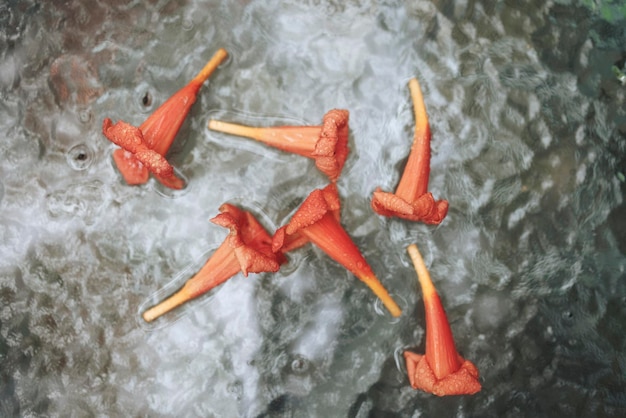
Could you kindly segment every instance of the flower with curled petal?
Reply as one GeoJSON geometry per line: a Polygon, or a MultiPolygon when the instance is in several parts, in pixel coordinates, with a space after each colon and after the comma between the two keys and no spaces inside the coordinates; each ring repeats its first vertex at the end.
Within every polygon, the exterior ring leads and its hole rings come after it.
{"type": "Polygon", "coordinates": [[[165,300],[144,312],[143,317],[145,321],[150,322],[184,303],[205,293],[219,285],[238,273],[241,272],[247,277],[249,273],[274,272],[278,271],[285,259],[282,254],[277,254],[272,251],[272,238],[254,216],[250,213],[230,204],[223,204],[220,208],[221,213],[211,220],[215,224],[228,228],[230,233],[197,274],[188,280],[181,289],[165,300]]]}
{"type": "Polygon", "coordinates": [[[439,224],[446,216],[448,209],[448,202],[444,200],[435,201],[433,195],[427,191],[430,171],[430,148],[431,132],[420,86],[416,78],[412,78],[409,82],[409,87],[413,103],[416,123],[413,142],[406,166],[395,193],[384,192],[378,187],[374,192],[371,204],[374,211],[383,216],[394,216],[413,221],[421,221],[428,224],[439,224]]]}
{"type": "Polygon", "coordinates": [[[325,114],[321,126],[289,126],[267,127],[252,127],[214,120],[209,121],[208,128],[215,131],[250,138],[278,149],[307,157],[315,160],[316,167],[333,182],[337,181],[346,160],[349,150],[347,145],[349,132],[348,122],[349,111],[341,109],[333,109],[325,114]]]}
{"type": "Polygon", "coordinates": [[[278,253],[284,253],[295,249],[309,242],[314,243],[328,255],[355,275],[362,281],[380,298],[384,305],[395,318],[401,314],[401,310],[376,276],[367,262],[339,221],[340,201],[335,183],[331,183],[323,189],[317,189],[311,192],[292,217],[288,224],[279,228],[273,238],[273,250],[278,253]]]}
{"type": "Polygon", "coordinates": [[[404,354],[410,384],[414,388],[440,396],[474,394],[481,390],[478,370],[473,363],[461,357],[456,350],[452,332],[440,299],[433,284],[428,271],[416,245],[411,243],[407,250],[416,270],[423,295],[426,320],[426,350],[424,355],[414,353],[406,350],[404,354]]]}
{"type": "Polygon", "coordinates": [[[146,165],[142,158],[126,145],[140,137],[143,144],[142,150],[146,148],[164,157],[168,151],[197,97],[198,92],[203,83],[208,79],[221,62],[225,60],[228,55],[225,49],[219,49],[201,71],[184,87],[175,93],[158,108],[139,126],[140,136],[135,133],[133,138],[127,138],[113,137],[113,132],[106,128],[122,124],[131,126],[125,122],[121,121],[113,125],[109,117],[105,119],[103,125],[103,133],[110,140],[122,148],[114,151],[113,158],[116,165],[127,183],[133,185],[142,184],[148,181],[149,171],[162,183],[166,186],[175,189],[182,189],[185,185],[184,181],[175,175],[173,171],[165,176],[154,170],[152,166],[146,165]]]}
{"type": "Polygon", "coordinates": [[[123,121],[119,121],[113,124],[110,118],[105,118],[103,122],[103,132],[109,140],[122,148],[133,156],[136,166],[151,172],[157,177],[161,179],[170,179],[175,176],[173,168],[162,155],[147,146],[146,142],[140,129],[133,126],[123,121]]]}

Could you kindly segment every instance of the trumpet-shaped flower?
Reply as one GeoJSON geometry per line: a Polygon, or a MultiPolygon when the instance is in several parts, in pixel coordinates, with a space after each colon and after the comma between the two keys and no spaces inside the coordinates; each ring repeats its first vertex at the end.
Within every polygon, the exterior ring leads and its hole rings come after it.
{"type": "Polygon", "coordinates": [[[372,207],[379,214],[385,216],[394,216],[414,221],[420,221],[430,224],[439,224],[446,216],[448,209],[448,202],[444,200],[435,201],[433,195],[427,191],[430,171],[430,148],[431,132],[421,90],[417,79],[413,78],[409,83],[409,87],[413,103],[416,123],[413,142],[406,166],[395,193],[389,193],[377,188],[373,194],[372,207]]]}
{"type": "Polygon", "coordinates": [[[119,121],[114,125],[109,118],[105,118],[103,122],[103,132],[110,141],[123,148],[133,155],[137,165],[152,172],[157,176],[161,178],[171,178],[174,174],[174,169],[161,154],[149,148],[146,144],[141,130],[123,121],[119,121]]]}
{"type": "Polygon", "coordinates": [[[326,175],[334,182],[338,179],[347,157],[349,149],[347,144],[349,131],[348,121],[349,117],[349,111],[340,109],[333,109],[325,114],[321,126],[290,126],[268,127],[251,127],[214,120],[209,120],[208,129],[257,140],[275,148],[314,159],[318,169],[326,175]]]}
{"type": "Polygon", "coordinates": [[[461,357],[456,350],[452,332],[440,299],[433,284],[428,271],[416,245],[411,243],[407,250],[416,270],[423,295],[426,320],[426,348],[424,356],[408,351],[404,353],[410,384],[414,388],[440,396],[471,394],[477,393],[481,388],[478,369],[473,363],[461,357]]]}
{"type": "Polygon", "coordinates": [[[215,224],[228,228],[230,233],[197,274],[187,281],[182,288],[168,298],[144,312],[143,317],[145,321],[150,322],[184,303],[201,295],[221,284],[241,271],[247,277],[249,273],[274,272],[278,271],[285,259],[282,254],[277,254],[272,251],[272,238],[253,215],[230,204],[223,204],[220,208],[221,213],[211,220],[215,224]]]}
{"type": "MultiPolygon", "coordinates": [[[[139,127],[141,134],[142,149],[147,148],[164,157],[167,153],[186,117],[196,100],[198,92],[203,83],[207,80],[220,63],[224,61],[228,55],[224,49],[219,49],[201,71],[184,87],[175,93],[150,115],[139,127]]],[[[162,183],[166,186],[175,189],[180,189],[184,187],[184,181],[176,176],[173,172],[165,176],[153,170],[131,149],[123,145],[136,139],[130,139],[116,142],[111,136],[111,132],[103,127],[103,133],[111,141],[123,148],[114,151],[113,156],[114,161],[127,183],[133,185],[145,183],[148,179],[150,171],[162,183]]],[[[112,122],[107,118],[104,125],[111,126],[112,122]]]]}
{"type": "Polygon", "coordinates": [[[402,313],[399,307],[376,276],[367,262],[339,221],[340,202],[337,189],[333,182],[323,189],[317,189],[312,192],[297,210],[288,224],[278,229],[273,238],[273,251],[285,253],[310,242],[314,243],[328,255],[355,275],[362,281],[380,298],[384,305],[395,318],[402,313]]]}

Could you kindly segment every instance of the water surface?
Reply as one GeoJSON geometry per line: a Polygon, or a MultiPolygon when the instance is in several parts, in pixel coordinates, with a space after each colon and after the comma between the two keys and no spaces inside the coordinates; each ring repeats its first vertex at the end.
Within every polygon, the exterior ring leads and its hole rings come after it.
{"type": "Polygon", "coordinates": [[[623,416],[626,410],[626,284],[626,212],[623,199],[626,167],[626,90],[611,68],[624,66],[626,38],[624,9],[603,1],[427,1],[411,2],[191,1],[179,2],[10,2],[0,5],[0,337],[0,416],[138,416],[267,417],[623,416]],[[405,312],[395,321],[364,286],[315,247],[304,247],[279,274],[239,276],[153,325],[144,324],[139,314],[143,306],[182,284],[224,238],[226,231],[208,222],[226,200],[255,212],[270,231],[283,224],[311,190],[327,184],[312,162],[207,131],[206,122],[213,116],[266,125],[281,121],[319,124],[324,113],[334,107],[350,110],[350,155],[338,184],[342,202],[342,223],[405,312]],[[232,54],[204,87],[167,158],[190,183],[182,192],[167,191],[153,180],[141,187],[126,186],[111,160],[114,147],[100,132],[104,117],[137,125],[195,74],[220,46],[232,54]],[[479,367],[483,390],[475,396],[439,398],[410,389],[400,354],[403,349],[424,350],[424,318],[421,295],[404,250],[413,241],[420,247],[445,305],[460,353],[479,367]],[[394,190],[410,149],[414,119],[406,81],[420,79],[433,133],[430,191],[451,203],[448,217],[437,227],[378,217],[368,206],[376,186],[394,190]]]}

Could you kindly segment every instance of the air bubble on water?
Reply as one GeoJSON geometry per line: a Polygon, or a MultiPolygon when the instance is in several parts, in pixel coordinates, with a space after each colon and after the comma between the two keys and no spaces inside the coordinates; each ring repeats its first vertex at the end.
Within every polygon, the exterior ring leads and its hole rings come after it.
{"type": "Polygon", "coordinates": [[[83,144],[78,144],[71,148],[68,152],[66,157],[67,161],[71,168],[77,171],[81,171],[87,169],[91,164],[93,160],[93,152],[87,145],[83,144]]]}
{"type": "Polygon", "coordinates": [[[183,18],[182,23],[181,25],[183,30],[189,31],[193,29],[194,25],[193,19],[188,17],[184,17],[186,18],[183,18]]]}
{"type": "Polygon", "coordinates": [[[381,300],[378,298],[376,298],[373,305],[374,311],[378,316],[385,316],[387,313],[386,309],[383,304],[381,300]]]}
{"type": "Polygon", "coordinates": [[[134,88],[134,92],[132,97],[134,98],[135,106],[139,111],[144,114],[148,114],[152,112],[155,108],[155,101],[154,91],[153,87],[149,85],[146,81],[142,81],[134,88]]]}
{"type": "Polygon", "coordinates": [[[294,373],[298,374],[302,374],[309,370],[309,365],[310,365],[308,360],[304,357],[300,355],[296,355],[294,359],[292,360],[291,365],[291,369],[294,373]]]}
{"type": "MultiPolygon", "coordinates": [[[[373,309],[377,316],[383,317],[386,319],[387,323],[391,325],[399,323],[401,320],[402,314],[398,317],[393,317],[386,307],[383,304],[381,299],[374,295],[371,297],[375,297],[373,304],[373,309]]],[[[398,305],[403,312],[407,306],[406,300],[402,297],[395,294],[390,294],[390,295],[398,305]]]]}
{"type": "Polygon", "coordinates": [[[93,114],[91,110],[89,109],[84,109],[79,111],[79,121],[85,124],[89,123],[92,119],[93,118],[93,114]]]}
{"type": "Polygon", "coordinates": [[[230,383],[227,387],[227,391],[233,395],[234,395],[236,399],[241,400],[243,395],[243,384],[239,381],[238,381],[230,383]]]}

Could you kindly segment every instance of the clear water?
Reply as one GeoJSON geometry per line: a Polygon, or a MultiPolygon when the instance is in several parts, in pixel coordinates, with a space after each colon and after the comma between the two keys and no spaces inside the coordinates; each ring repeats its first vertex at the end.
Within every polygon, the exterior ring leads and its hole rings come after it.
{"type": "Polygon", "coordinates": [[[267,417],[624,416],[626,409],[626,211],[624,200],[626,164],[626,89],[611,70],[626,60],[626,17],[619,5],[599,1],[311,1],[159,1],[65,2],[8,1],[0,7],[0,416],[47,417],[129,416],[267,417]],[[149,327],[140,320],[141,309],[181,285],[223,239],[226,231],[208,222],[223,201],[237,202],[255,212],[270,230],[282,225],[310,190],[326,184],[311,162],[207,131],[210,116],[261,124],[288,121],[316,124],[334,106],[351,110],[351,153],[338,185],[343,202],[342,222],[405,312],[393,321],[367,289],[318,250],[307,247],[293,255],[281,273],[235,277],[216,290],[149,327]],[[181,192],[166,191],[153,181],[142,187],[126,186],[110,160],[114,146],[101,135],[102,118],[122,119],[137,125],[196,73],[220,46],[232,55],[204,87],[168,157],[190,184],[181,192]],[[423,303],[404,249],[414,241],[421,248],[446,307],[460,352],[480,368],[483,391],[472,397],[439,398],[410,389],[400,354],[403,349],[424,350],[423,303]],[[433,132],[431,191],[450,202],[450,214],[438,228],[379,217],[368,208],[373,188],[394,189],[404,166],[414,123],[406,82],[415,75],[421,82],[433,132]]]}

